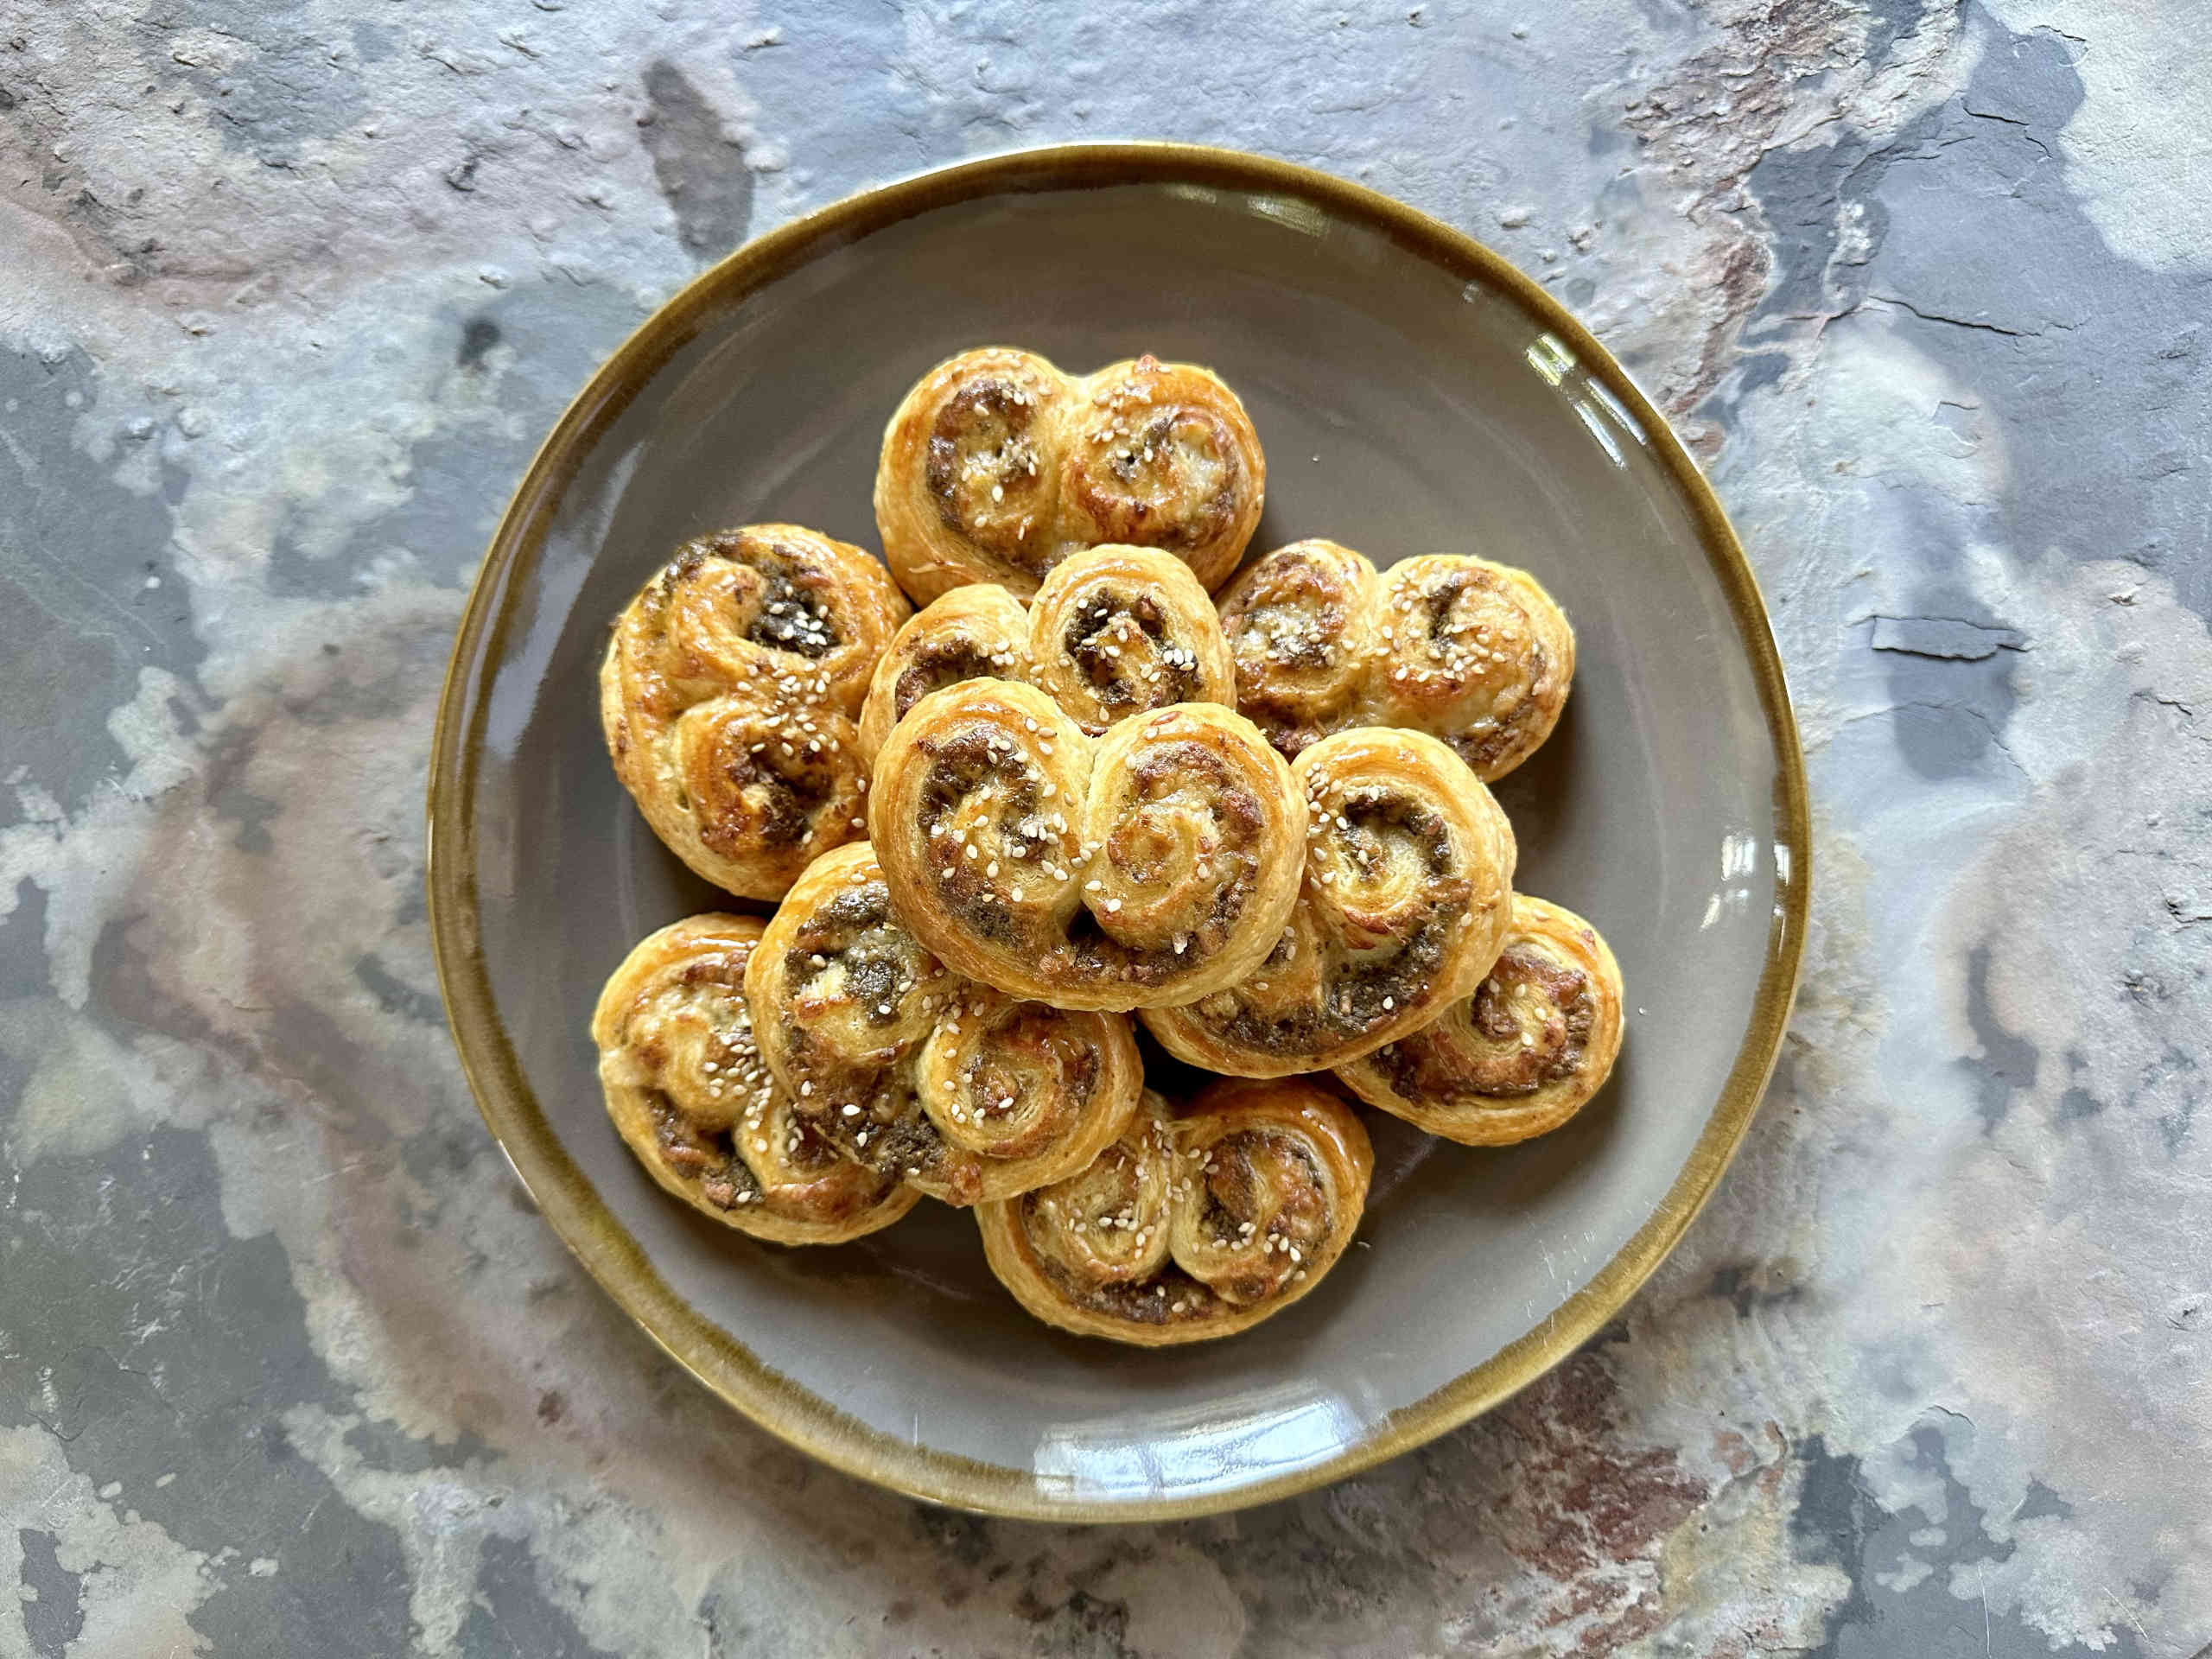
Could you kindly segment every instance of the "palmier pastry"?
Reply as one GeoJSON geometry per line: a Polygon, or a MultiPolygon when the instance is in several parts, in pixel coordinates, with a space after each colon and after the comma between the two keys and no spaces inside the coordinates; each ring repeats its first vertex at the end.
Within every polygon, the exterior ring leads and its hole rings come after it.
{"type": "Polygon", "coordinates": [[[1028,678],[1094,737],[1133,715],[1179,703],[1234,704],[1235,664],[1211,599],[1188,567],[1160,550],[1135,546],[1106,546],[1074,555],[1053,569],[1029,607],[1028,678]]]}
{"type": "Polygon", "coordinates": [[[1245,569],[1220,599],[1220,612],[1236,662],[1237,705],[1289,757],[1329,733],[1367,725],[1424,730],[1446,741],[1486,784],[1500,779],[1524,761],[1550,734],[1566,702],[1574,667],[1574,636],[1563,612],[1529,573],[1470,556],[1433,555],[1407,560],[1380,574],[1363,556],[1331,542],[1309,539],[1269,553],[1245,569]]]}
{"type": "Polygon", "coordinates": [[[869,830],[898,912],[930,951],[966,976],[1062,1007],[1122,1009],[1185,1001],[1242,979],[1275,946],[1299,892],[1306,807],[1287,766],[1244,718],[1217,704],[1178,704],[1122,721],[1095,741],[1044,693],[1025,684],[978,679],[930,694],[897,725],[877,759],[869,830]]]}
{"type": "Polygon", "coordinates": [[[716,532],[686,543],[618,617],[601,674],[601,720],[617,774],[656,833],[696,874],[734,893],[761,899],[779,897],[816,855],[862,834],[867,779],[854,723],[881,651],[911,608],[882,566],[860,549],[794,525],[766,524],[716,532]]]}
{"type": "Polygon", "coordinates": [[[1187,568],[1170,555],[1147,548],[1109,546],[1077,552],[1054,568],[1027,608],[996,584],[979,583],[953,589],[905,623],[877,665],[859,721],[862,752],[871,761],[893,727],[924,695],[967,679],[991,677],[1035,683],[1093,736],[1129,715],[1180,702],[1234,702],[1236,671],[1212,602],[1187,568]]]}
{"type": "Polygon", "coordinates": [[[1418,732],[1373,728],[1338,734],[1306,747],[1292,768],[1306,794],[1309,815],[1301,894],[1272,952],[1253,972],[1185,1006],[1145,1009],[1147,1027],[1177,1058],[1213,1071],[1249,1077],[1279,1077],[1326,1069],[1417,1030],[1473,991],[1504,944],[1516,849],[1509,823],[1486,788],[1440,741],[1418,732]]]}
{"type": "Polygon", "coordinates": [[[1623,1033],[1622,982],[1618,966],[1603,938],[1581,917],[1540,899],[1515,894],[1510,934],[1503,953],[1471,997],[1459,998],[1437,1021],[1338,1070],[1338,1076],[1364,1100],[1433,1134],[1469,1145],[1507,1145],[1550,1131],[1567,1122],[1603,1085],[1617,1058],[1623,1033]]]}
{"type": "Polygon", "coordinates": [[[705,913],[664,927],[638,944],[607,982],[591,1022],[607,1111],[618,1131],[658,1185],[711,1217],[752,1236],[786,1244],[834,1243],[874,1231],[901,1217],[920,1197],[897,1179],[851,1162],[791,1108],[791,1100],[766,1071],[756,1045],[742,982],[763,931],[757,918],[705,913]]]}
{"type": "Polygon", "coordinates": [[[862,844],[827,854],[800,877],[772,920],[747,974],[747,992],[766,1063],[804,1121],[861,1164],[956,1205],[1013,1196],[1082,1168],[1128,1127],[1141,1089],[1141,1065],[1128,1020],[1117,1014],[1061,1010],[1008,997],[947,970],[898,920],[874,853],[862,844]]]}
{"type": "Polygon", "coordinates": [[[1369,1137],[1351,1107],[1306,1079],[1217,1082],[1178,1110],[1151,1090],[1134,1125],[1084,1170],[1049,1186],[976,1211],[990,1268],[1030,1313],[1065,1331],[1156,1347],[1228,1336],[1268,1318],[1309,1292],[1342,1255],[1360,1220],[1373,1166],[1369,1137]]]}
{"type": "Polygon", "coordinates": [[[1226,579],[1240,560],[1262,512],[1266,464],[1255,435],[1238,398],[1206,369],[1141,357],[1072,379],[1044,358],[1014,348],[991,347],[967,352],[938,366],[910,391],[886,427],[874,493],[875,515],[889,564],[907,592],[924,603],[967,582],[995,582],[1025,600],[1069,552],[1109,543],[1157,547],[1184,562],[1209,592],[1226,579]]]}

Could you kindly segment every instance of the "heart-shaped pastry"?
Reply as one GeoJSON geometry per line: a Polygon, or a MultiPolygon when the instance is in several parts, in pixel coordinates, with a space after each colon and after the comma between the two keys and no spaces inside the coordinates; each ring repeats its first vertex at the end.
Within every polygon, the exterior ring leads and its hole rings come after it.
{"type": "Polygon", "coordinates": [[[1068,1011],[1007,996],[947,969],[899,921],[871,849],[855,844],[836,850],[807,869],[772,918],[747,974],[747,992],[764,1061],[804,1121],[855,1161],[956,1205],[1016,1194],[1079,1169],[1124,1130],[1141,1089],[1141,1066],[1128,1021],[1119,1014],[1068,1011]]]}
{"type": "Polygon", "coordinates": [[[1030,1313],[1064,1330],[1140,1345],[1167,1345],[1229,1336],[1268,1318],[1313,1290],[1349,1244],[1363,1212],[1373,1165],[1370,1139],[1351,1106],[1306,1079],[1217,1082],[1179,1109],[1149,1089],[1132,1127],[1085,1169],[1052,1185],[976,1211],[988,1265],[1030,1313]]]}
{"type": "Polygon", "coordinates": [[[982,347],[944,362],[913,387],[886,427],[874,495],[876,519],[888,563],[906,591],[925,602],[967,582],[994,582],[1026,599],[1070,552],[1109,543],[1156,547],[1180,559],[1209,591],[1235,570],[1261,515],[1266,461],[1243,404],[1209,370],[1146,358],[1113,364],[1086,378],[1070,378],[1043,357],[1012,347],[982,347]]]}
{"type": "Polygon", "coordinates": [[[1309,815],[1301,893],[1274,950],[1251,973],[1185,1006],[1145,1009],[1147,1028],[1178,1058],[1232,1076],[1276,1077],[1325,1070],[1420,1029],[1472,991],[1501,950],[1509,922],[1516,849],[1510,823],[1487,789],[1440,741],[1418,732],[1370,728],[1338,734],[1306,747],[1291,768],[1305,791],[1309,815]]]}
{"type": "Polygon", "coordinates": [[[657,1185],[714,1219],[754,1236],[787,1244],[837,1243],[876,1230],[905,1216],[921,1195],[898,1178],[855,1164],[793,1109],[793,1101],[766,1070],[755,1041],[743,978],[763,932],[758,918],[709,912],[658,929],[633,949],[607,980],[591,1022],[607,1109],[619,1133],[657,1185]]]}
{"type": "Polygon", "coordinates": [[[880,653],[911,608],[881,564],[860,549],[795,525],[765,524],[715,532],[686,543],[619,615],[601,672],[601,721],[616,772],[655,832],[697,875],[732,893],[759,899],[779,897],[817,855],[862,835],[867,777],[854,723],[880,653]]]}
{"type": "Polygon", "coordinates": [[[1308,539],[1268,553],[1245,569],[1218,601],[1221,618],[1236,661],[1237,704],[1287,757],[1330,733],[1372,725],[1426,731],[1446,741],[1486,784],[1505,776],[1536,750],[1556,725],[1570,688],[1575,661],[1574,636],[1562,611],[1529,573],[1470,556],[1440,554],[1407,559],[1380,574],[1364,556],[1332,542],[1308,539]]]}
{"type": "Polygon", "coordinates": [[[930,694],[899,722],[878,755],[869,809],[870,835],[896,907],[915,935],[951,969],[1010,993],[1067,1007],[1122,1009],[1181,1003],[1243,979],[1275,945],[1299,893],[1305,804],[1287,766],[1246,719],[1219,704],[1177,704],[1122,721],[1097,740],[1035,687],[977,679],[930,694]]]}

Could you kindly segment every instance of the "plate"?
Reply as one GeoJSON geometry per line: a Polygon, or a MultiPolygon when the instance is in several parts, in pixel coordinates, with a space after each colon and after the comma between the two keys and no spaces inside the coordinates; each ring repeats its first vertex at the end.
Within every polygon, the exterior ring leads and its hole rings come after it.
{"type": "Polygon", "coordinates": [[[534,459],[489,549],[466,610],[439,713],[429,794],[429,914],[454,1038],[486,1119],[548,1221],[618,1303],[704,1384],[772,1433],[842,1469],[906,1493],[980,1511],[1058,1520],[1151,1519],[1234,1508],[1321,1484],[1418,1445],[1505,1398],[1592,1335],[1658,1263],[1712,1191],[1754,1112],[1788,1018],[1808,910],[1806,786],[1783,676],[1754,582],[1719,506],[1664,422],[1597,342],[1531,279],[1452,229],[1367,190],[1278,162],[1179,145],[1103,145],[1024,151],[937,171],[830,206],[740,249],[662,307],[593,377],[534,459]],[[597,727],[595,670],[610,619],[680,540],[721,524],[790,520],[874,547],[870,491],[882,424],[915,378],[959,348],[1002,341],[1038,350],[1075,373],[1143,352],[1210,365],[1245,399],[1268,455],[1267,510],[1253,549],[1326,535],[1386,563],[1429,550],[1470,550],[1531,569],[1567,609],[1580,641],[1576,684],[1555,736],[1498,791],[1521,837],[1520,886],[1586,913],[1609,938],[1625,972],[1628,1037],[1609,1087],[1563,1131],[1502,1153],[1438,1143],[1376,1114],[1377,1177],[1357,1246],[1300,1304],[1232,1341],[1152,1353],[1065,1336],[1030,1319],[989,1276],[969,1216],[927,1203],[887,1232],[832,1250],[786,1250],[733,1236],[660,1193],[605,1119],[586,1022],[602,980],[647,931],[721,901],[658,845],[613,778],[597,727]]]}

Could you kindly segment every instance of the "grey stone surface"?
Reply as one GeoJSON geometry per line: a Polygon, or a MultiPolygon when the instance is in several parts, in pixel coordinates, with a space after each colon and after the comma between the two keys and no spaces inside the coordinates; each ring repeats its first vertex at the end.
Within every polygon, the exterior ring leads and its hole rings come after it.
{"type": "Polygon", "coordinates": [[[0,1656],[693,1654],[2201,1656],[2212,1638],[2212,30],[2200,8],[2077,0],[1554,0],[1548,5],[712,3],[701,0],[0,0],[0,1656]],[[1218,1521],[1090,1532],[988,1522],[918,1508],[829,1473],[734,1419],[629,1329],[529,1211],[468,1102],[438,1011],[422,905],[420,810],[432,702],[472,563],[529,450],[591,365],[657,302],[728,245],[851,187],[1023,142],[1135,134],[1261,149],[1372,183],[1491,239],[1580,309],[1693,438],[1745,536],[1790,666],[1815,784],[1821,854],[1815,936],[1784,1064],[1738,1164],[1683,1248],[1602,1340],[1492,1418],[1332,1491],[1218,1521]]]}

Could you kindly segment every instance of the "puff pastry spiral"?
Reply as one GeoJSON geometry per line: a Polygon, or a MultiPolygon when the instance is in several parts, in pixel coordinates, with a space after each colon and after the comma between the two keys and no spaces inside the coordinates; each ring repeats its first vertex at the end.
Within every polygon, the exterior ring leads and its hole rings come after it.
{"type": "Polygon", "coordinates": [[[686,543],[618,617],[600,676],[602,724],[617,774],[656,833],[700,876],[733,893],[756,899],[778,898],[816,855],[861,835],[867,779],[854,724],[878,658],[911,608],[882,566],[860,549],[794,525],[765,524],[715,532],[686,543]]]}
{"type": "Polygon", "coordinates": [[[1557,722],[1570,689],[1575,658],[1573,631],[1555,602],[1529,573],[1470,556],[1436,555],[1408,559],[1382,574],[1362,555],[1332,542],[1308,539],[1255,560],[1220,597],[1220,614],[1237,664],[1237,705],[1288,756],[1329,733],[1366,725],[1425,730],[1446,741],[1486,784],[1505,776],[1541,747],[1557,722]]]}
{"type": "Polygon", "coordinates": [[[618,1131],[658,1185],[706,1215],[753,1236],[788,1244],[836,1243],[878,1230],[903,1217],[920,1196],[896,1179],[849,1161],[801,1115],[766,1070],[755,1042],[742,981],[763,931],[756,918],[710,912],[658,930],[632,950],[606,984],[591,1021],[607,1109],[618,1131]]]}
{"type": "Polygon", "coordinates": [[[1185,564],[1158,550],[1109,545],[1076,553],[1055,567],[1027,607],[995,583],[978,583],[954,589],[930,604],[901,627],[876,667],[859,721],[862,752],[872,760],[893,725],[926,694],[967,679],[993,677],[1034,683],[1093,736],[1128,716],[1180,702],[1234,702],[1235,667],[1212,601],[1185,564]]]}
{"type": "Polygon", "coordinates": [[[1305,1080],[1216,1083],[1179,1110],[1148,1090],[1136,1122],[1085,1169],[1055,1185],[976,1211],[990,1268],[1030,1313],[1062,1330],[1155,1347],[1229,1336],[1270,1317],[1311,1291],[1346,1249],[1360,1220],[1373,1166],[1370,1140],[1354,1112],[1333,1094],[1305,1080]]]}
{"type": "Polygon", "coordinates": [[[1009,682],[976,679],[926,696],[895,728],[878,757],[869,814],[871,836],[899,916],[929,949],[955,970],[1010,993],[1071,1008],[1124,1009],[1185,1001],[1243,978],[1275,945],[1299,893],[1306,807],[1287,766],[1243,717],[1217,704],[1178,704],[1123,721],[1096,741],[1040,690],[1009,682]]]}
{"type": "Polygon", "coordinates": [[[1309,816],[1301,894],[1271,954],[1250,974],[1185,1006],[1146,1009],[1142,1017],[1156,1038],[1176,1057],[1213,1071],[1249,1077],[1278,1077],[1325,1069],[1420,1028],[1472,991],[1505,941],[1516,850],[1510,824],[1488,791],[1441,741],[1418,732],[1371,728],[1335,734],[1305,749],[1292,769],[1306,794],[1309,816]]]}
{"type": "Polygon", "coordinates": [[[1206,369],[1140,357],[1074,379],[1037,354],[1004,346],[968,351],[939,365],[914,386],[887,425],[874,497],[887,558],[905,589],[924,602],[966,582],[995,582],[1026,599],[1070,551],[1108,543],[1157,547],[1181,559],[1209,591],[1224,581],[1241,558],[1262,510],[1266,463],[1250,422],[1236,397],[1206,369]]]}
{"type": "Polygon", "coordinates": [[[1470,1145],[1505,1145],[1550,1131],[1567,1122],[1601,1087],[1614,1065],[1623,1036],[1622,983],[1618,966],[1601,936],[1580,916],[1540,899],[1515,894],[1511,929],[1503,953],[1471,996],[1459,999],[1433,1024],[1339,1069],[1337,1075],[1363,1099],[1434,1135],[1470,1145]]]}
{"type": "Polygon", "coordinates": [[[1127,1128],[1141,1089],[1141,1066],[1128,1021],[1119,1014],[1067,1011],[1009,997],[947,970],[900,922],[892,909],[882,872],[868,846],[853,844],[824,855],[797,881],[771,922],[747,972],[747,994],[766,1065],[817,1132],[868,1168],[956,1205],[1015,1195],[1081,1168],[1127,1128]]]}

